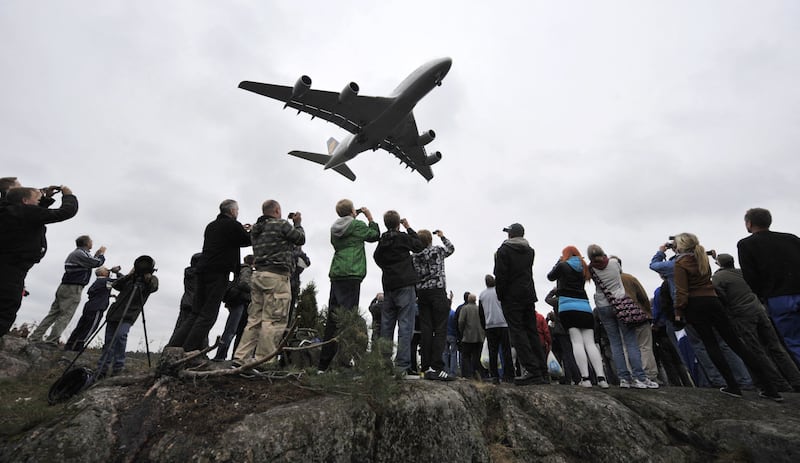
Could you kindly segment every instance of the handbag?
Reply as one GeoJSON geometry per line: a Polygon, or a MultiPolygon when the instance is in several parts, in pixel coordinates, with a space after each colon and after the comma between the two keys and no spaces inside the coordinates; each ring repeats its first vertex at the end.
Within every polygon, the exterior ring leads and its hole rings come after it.
{"type": "Polygon", "coordinates": [[[639,326],[651,319],[648,315],[630,296],[626,295],[621,298],[614,297],[592,268],[591,270],[592,278],[597,286],[601,289],[606,298],[615,308],[615,313],[618,320],[627,326],[632,327],[639,326]]]}

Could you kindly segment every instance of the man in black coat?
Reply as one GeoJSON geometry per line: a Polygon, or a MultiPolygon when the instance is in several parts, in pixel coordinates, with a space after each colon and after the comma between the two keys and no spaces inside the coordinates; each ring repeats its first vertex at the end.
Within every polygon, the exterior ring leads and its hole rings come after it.
{"type": "Polygon", "coordinates": [[[752,234],[737,243],[740,266],[745,280],[756,295],[765,303],[770,317],[796,363],[800,366],[800,238],[793,234],[770,231],[772,220],[770,211],[762,208],[754,208],[747,211],[745,217],[746,230],[752,234]]]}
{"type": "Polygon", "coordinates": [[[59,209],[49,209],[41,206],[42,193],[40,189],[19,187],[10,189],[0,203],[0,280],[0,337],[6,334],[13,324],[21,304],[25,278],[31,267],[43,258],[47,248],[46,239],[46,224],[64,221],[74,216],[78,209],[78,201],[69,188],[64,185],[53,190],[62,192],[62,203],[59,209]]]}
{"type": "Polygon", "coordinates": [[[508,324],[511,343],[516,350],[518,361],[525,370],[523,376],[515,378],[515,385],[548,384],[546,362],[536,326],[535,307],[537,300],[532,274],[532,269],[535,252],[524,237],[524,229],[521,224],[515,223],[503,229],[509,236],[496,252],[494,271],[497,295],[501,303],[504,316],[508,324]]]}
{"type": "Polygon", "coordinates": [[[185,321],[176,328],[168,344],[169,347],[182,347],[186,352],[202,349],[207,342],[209,333],[217,319],[221,302],[228,285],[230,274],[239,271],[240,248],[250,246],[249,224],[243,226],[237,219],[239,210],[238,203],[230,198],[220,203],[220,213],[215,220],[208,224],[205,230],[202,254],[196,270],[196,288],[191,312],[185,321]]]}

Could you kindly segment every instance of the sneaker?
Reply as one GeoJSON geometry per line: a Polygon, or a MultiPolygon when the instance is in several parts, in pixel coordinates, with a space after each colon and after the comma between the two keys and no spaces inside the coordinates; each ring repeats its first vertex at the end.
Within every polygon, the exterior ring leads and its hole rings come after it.
{"type": "Polygon", "coordinates": [[[632,385],[633,388],[638,389],[646,389],[649,387],[648,386],[645,381],[642,381],[638,379],[634,379],[632,385]]]}
{"type": "Polygon", "coordinates": [[[658,383],[648,378],[646,380],[642,381],[646,386],[649,389],[657,389],[660,387],[658,383]]]}
{"type": "Polygon", "coordinates": [[[719,389],[722,393],[733,397],[740,398],[742,397],[741,389],[728,387],[726,386],[727,387],[722,387],[719,389]]]}
{"type": "Polygon", "coordinates": [[[590,388],[592,387],[592,383],[587,379],[588,380],[583,380],[578,383],[578,386],[585,388],[590,388]]]}
{"type": "Polygon", "coordinates": [[[400,374],[400,378],[404,380],[419,380],[420,378],[419,374],[413,372],[409,370],[406,370],[400,374]]]}
{"type": "Polygon", "coordinates": [[[620,379],[620,382],[619,387],[628,389],[631,388],[631,384],[628,380],[624,379],[620,379]]]}
{"type": "Polygon", "coordinates": [[[598,386],[603,389],[609,389],[609,383],[605,380],[604,379],[598,381],[598,386]]]}
{"type": "Polygon", "coordinates": [[[457,378],[453,375],[450,374],[443,370],[435,371],[437,370],[428,370],[434,372],[436,377],[432,378],[428,378],[429,372],[425,372],[425,379],[434,379],[442,381],[455,381],[457,378]]]}
{"type": "Polygon", "coordinates": [[[776,392],[773,394],[769,394],[763,391],[759,393],[759,397],[762,398],[772,400],[776,402],[783,402],[784,398],[778,393],[776,392]]]}

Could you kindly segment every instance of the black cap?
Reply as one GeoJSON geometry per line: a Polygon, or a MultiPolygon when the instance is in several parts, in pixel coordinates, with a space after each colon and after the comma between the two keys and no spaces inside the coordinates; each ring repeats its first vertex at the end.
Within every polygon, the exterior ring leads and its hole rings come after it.
{"type": "Polygon", "coordinates": [[[525,232],[524,227],[518,223],[514,223],[504,228],[503,227],[503,231],[508,233],[512,237],[523,237],[525,232]]]}

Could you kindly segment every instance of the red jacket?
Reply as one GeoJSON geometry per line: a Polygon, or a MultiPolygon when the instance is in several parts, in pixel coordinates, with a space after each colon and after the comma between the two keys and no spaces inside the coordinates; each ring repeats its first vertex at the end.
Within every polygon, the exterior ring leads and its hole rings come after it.
{"type": "Polygon", "coordinates": [[[536,312],[536,321],[537,329],[541,343],[544,350],[545,355],[547,355],[551,348],[551,336],[548,324],[544,316],[538,312],[536,312]]]}

